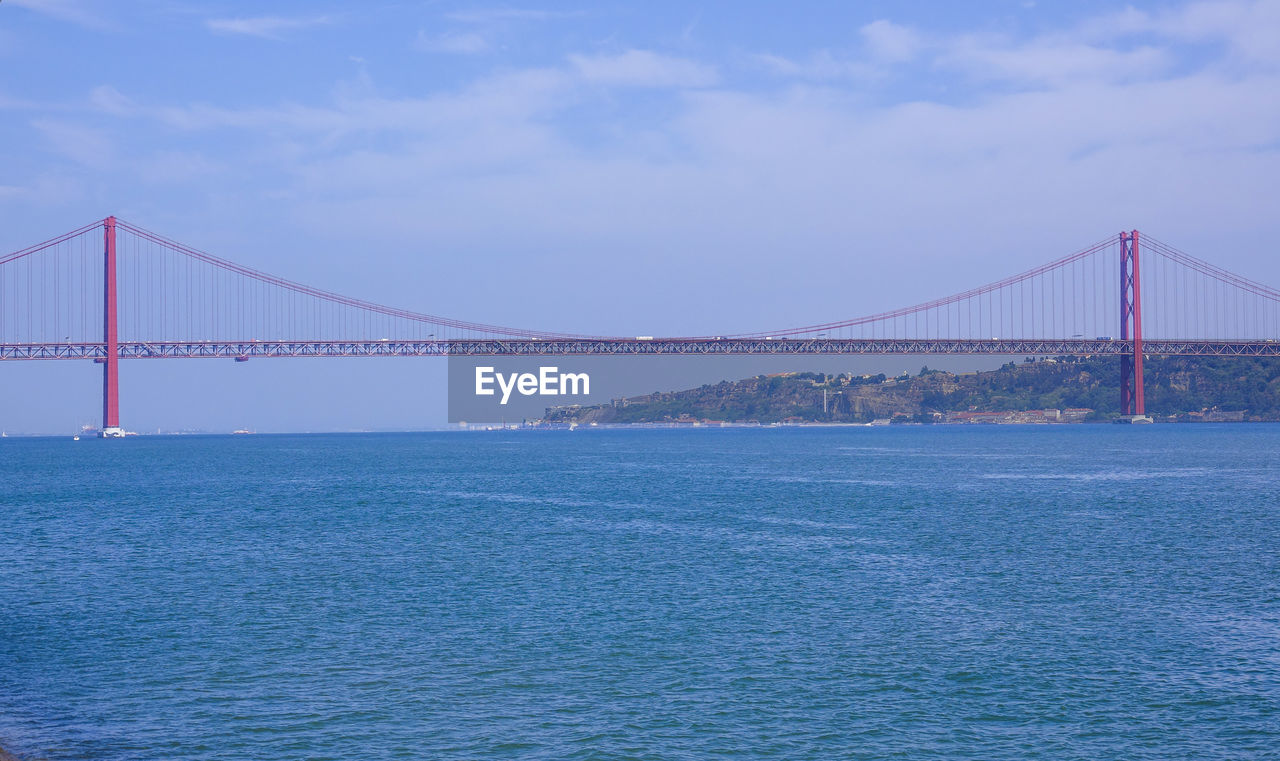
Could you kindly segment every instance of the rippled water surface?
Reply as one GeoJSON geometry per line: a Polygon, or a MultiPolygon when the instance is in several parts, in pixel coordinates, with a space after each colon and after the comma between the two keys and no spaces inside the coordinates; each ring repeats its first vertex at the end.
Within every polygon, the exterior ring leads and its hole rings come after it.
{"type": "Polygon", "coordinates": [[[1280,426],[1204,426],[637,431],[339,436],[155,437],[110,441],[0,440],[0,746],[37,759],[655,759],[746,758],[1129,759],[1280,758],[1280,426]]]}

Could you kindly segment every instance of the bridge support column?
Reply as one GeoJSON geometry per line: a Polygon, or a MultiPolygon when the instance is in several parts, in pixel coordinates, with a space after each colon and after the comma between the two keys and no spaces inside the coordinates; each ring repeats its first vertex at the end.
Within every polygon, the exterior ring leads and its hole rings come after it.
{"type": "Polygon", "coordinates": [[[1139,235],[1137,229],[1127,233],[1120,233],[1121,256],[1120,261],[1120,339],[1126,341],[1132,341],[1132,353],[1121,357],[1120,422],[1139,423],[1153,422],[1145,414],[1143,372],[1143,355],[1141,309],[1139,235]]]}
{"type": "Polygon", "coordinates": [[[119,396],[117,310],[116,222],[114,215],[104,219],[104,333],[105,355],[103,366],[103,420],[101,434],[103,438],[123,437],[124,433],[119,423],[119,396]]]}

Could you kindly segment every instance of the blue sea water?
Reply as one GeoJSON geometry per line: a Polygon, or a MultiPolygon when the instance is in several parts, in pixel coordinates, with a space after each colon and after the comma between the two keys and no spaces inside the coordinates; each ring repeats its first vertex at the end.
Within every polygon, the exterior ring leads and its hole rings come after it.
{"type": "Polygon", "coordinates": [[[1205,425],[662,431],[140,438],[121,441],[0,440],[0,745],[31,759],[881,759],[1259,759],[1280,755],[1280,425],[1205,425]]]}

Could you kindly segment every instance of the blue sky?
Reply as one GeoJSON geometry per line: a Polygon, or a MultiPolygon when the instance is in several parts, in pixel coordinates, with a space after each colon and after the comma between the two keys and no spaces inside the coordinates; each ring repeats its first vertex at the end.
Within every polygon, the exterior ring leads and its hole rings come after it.
{"type": "MultiPolygon", "coordinates": [[[[287,3],[1,0],[0,13],[0,250],[13,250],[109,213],[255,268],[358,297],[464,319],[563,331],[629,334],[719,334],[835,320],[924,300],[1018,271],[1133,226],[1254,279],[1280,284],[1279,241],[1280,3],[1251,0],[1152,3],[918,2],[467,4],[441,2],[287,3]]],[[[442,368],[339,363],[244,370],[196,362],[126,369],[125,418],[141,428],[246,425],[263,418],[282,428],[427,426],[443,420],[442,368]],[[263,379],[315,393],[286,411],[262,389],[263,379]],[[211,398],[187,407],[166,388],[211,384],[211,398]],[[382,390],[347,413],[335,403],[372,386],[382,390]]],[[[0,367],[0,392],[45,400],[4,411],[15,428],[51,429],[96,408],[93,368],[31,367],[0,367]]]]}

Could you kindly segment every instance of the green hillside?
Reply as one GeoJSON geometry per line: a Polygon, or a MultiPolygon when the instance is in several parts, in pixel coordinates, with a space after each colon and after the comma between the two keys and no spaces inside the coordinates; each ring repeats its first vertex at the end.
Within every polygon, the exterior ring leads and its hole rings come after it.
{"type": "MultiPolygon", "coordinates": [[[[956,418],[955,413],[1077,408],[1076,420],[1106,420],[1118,414],[1119,359],[1115,358],[1062,358],[1008,363],[998,370],[960,375],[923,368],[918,375],[893,378],[805,372],[722,382],[688,390],[635,397],[600,406],[555,408],[549,411],[545,422],[619,424],[699,420],[738,423],[812,422],[859,423],[885,418],[938,423],[956,418]]],[[[1183,420],[1217,419],[1280,420],[1280,358],[1223,358],[1151,357],[1144,363],[1147,414],[1183,420]]]]}

